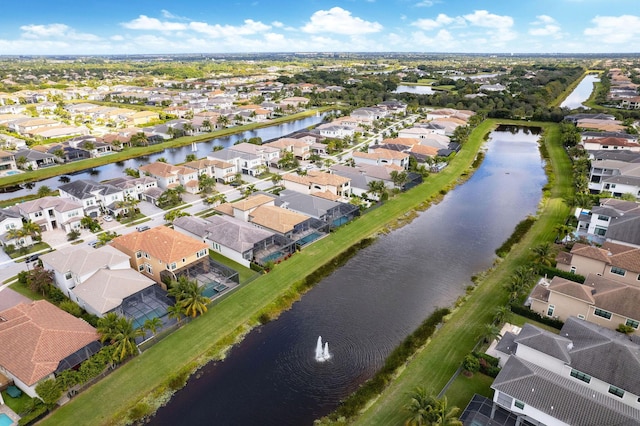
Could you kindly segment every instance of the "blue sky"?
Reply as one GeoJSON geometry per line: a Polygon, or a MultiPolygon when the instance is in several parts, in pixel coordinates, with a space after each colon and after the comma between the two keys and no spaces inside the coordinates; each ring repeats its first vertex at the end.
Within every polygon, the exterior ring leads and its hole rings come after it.
{"type": "Polygon", "coordinates": [[[388,52],[551,53],[624,53],[640,51],[640,10],[637,0],[283,0],[219,0],[215,1],[135,0],[87,1],[67,0],[30,0],[26,2],[4,1],[0,18],[0,54],[126,54],[151,53],[301,52],[351,51],[388,52]]]}

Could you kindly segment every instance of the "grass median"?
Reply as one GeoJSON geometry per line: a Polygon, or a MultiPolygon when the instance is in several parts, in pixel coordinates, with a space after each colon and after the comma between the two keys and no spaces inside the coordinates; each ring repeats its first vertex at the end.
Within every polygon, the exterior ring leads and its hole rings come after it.
{"type": "MultiPolygon", "coordinates": [[[[417,386],[422,386],[436,394],[442,389],[458,368],[466,355],[470,353],[481,335],[483,326],[492,321],[496,307],[506,304],[508,297],[503,285],[518,267],[529,263],[531,259],[530,247],[554,240],[556,233],[553,228],[558,224],[563,223],[569,213],[569,208],[564,200],[572,195],[571,164],[561,144],[559,126],[546,123],[527,123],[527,125],[539,125],[545,129],[545,142],[550,158],[553,176],[549,178],[552,183],[549,196],[544,199],[536,222],[521,242],[515,245],[504,261],[500,262],[478,286],[464,304],[455,310],[449,319],[436,333],[428,344],[408,363],[406,367],[379,398],[368,407],[353,423],[357,425],[402,425],[408,414],[402,409],[408,401],[408,394],[417,386]]],[[[504,124],[524,124],[510,121],[504,124]]]]}
{"type": "Polygon", "coordinates": [[[312,272],[337,259],[350,248],[361,241],[393,226],[409,212],[424,208],[425,201],[440,197],[442,191],[453,187],[461,177],[468,173],[478,150],[481,146],[487,133],[497,125],[497,121],[487,120],[476,128],[465,146],[443,172],[430,176],[424,184],[394,198],[387,203],[339,229],[329,237],[316,242],[277,267],[272,271],[248,284],[218,303],[205,314],[171,335],[96,384],[42,421],[44,425],[112,424],[147,395],[159,389],[168,377],[179,373],[186,365],[200,365],[217,355],[221,347],[237,336],[241,331],[256,325],[259,313],[280,299],[312,272]]]}

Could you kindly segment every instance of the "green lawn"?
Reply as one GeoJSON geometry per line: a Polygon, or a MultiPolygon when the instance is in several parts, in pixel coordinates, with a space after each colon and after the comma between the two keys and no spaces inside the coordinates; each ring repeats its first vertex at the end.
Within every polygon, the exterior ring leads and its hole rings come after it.
{"type": "MultiPolygon", "coordinates": [[[[492,322],[495,307],[504,305],[508,298],[501,285],[512,275],[516,268],[529,262],[531,254],[528,248],[553,240],[555,236],[554,227],[558,224],[563,223],[570,210],[563,200],[572,194],[571,165],[561,145],[559,126],[547,123],[528,123],[528,125],[544,127],[546,133],[545,142],[548,149],[555,178],[550,197],[545,199],[538,220],[521,242],[515,245],[505,260],[497,265],[494,270],[475,290],[465,304],[456,310],[451,317],[436,333],[428,344],[413,359],[381,396],[360,415],[353,423],[360,425],[398,425],[403,423],[406,414],[400,409],[406,402],[406,394],[417,386],[424,386],[439,392],[456,371],[465,356],[470,353],[480,336],[483,325],[492,322]]],[[[506,124],[524,124],[509,120],[506,124]]]]}
{"type": "Polygon", "coordinates": [[[220,254],[210,250],[210,257],[216,261],[238,272],[240,283],[241,285],[257,275],[260,275],[260,273],[252,270],[220,254]]]}
{"type": "MultiPolygon", "coordinates": [[[[495,120],[486,120],[475,130],[464,148],[443,172],[429,176],[426,183],[396,197],[377,209],[338,229],[331,237],[320,240],[261,277],[242,287],[217,304],[206,313],[132,360],[61,408],[42,423],[54,425],[73,425],[91,420],[91,424],[110,424],[126,415],[128,409],[156,390],[170,377],[186,365],[201,364],[216,356],[221,343],[256,324],[258,315],[278,300],[309,273],[338,257],[357,242],[402,222],[402,216],[407,212],[425,207],[424,201],[439,197],[440,189],[452,187],[469,168],[486,134],[498,124],[495,120]]],[[[462,339],[475,342],[481,324],[490,320],[491,313],[472,311],[459,322],[451,321],[442,328],[461,327],[462,339]]],[[[458,339],[451,339],[449,348],[443,348],[438,359],[445,362],[434,364],[445,384],[460,363],[458,339]]],[[[483,306],[493,306],[497,301],[493,293],[476,291],[474,297],[478,295],[483,306]]],[[[550,222],[548,228],[539,241],[545,241],[553,237],[552,226],[550,222]]],[[[561,219],[566,216],[566,207],[562,204],[561,219]]],[[[460,311],[470,308],[473,304],[468,302],[460,311]]],[[[518,265],[513,265],[504,275],[513,270],[518,265]]],[[[491,289],[491,285],[484,285],[480,288],[491,289]]],[[[460,332],[454,328],[453,335],[460,332]]],[[[470,348],[460,353],[469,353],[470,348]]]]}
{"type": "Polygon", "coordinates": [[[468,377],[463,374],[459,374],[452,384],[451,384],[446,393],[447,400],[450,407],[457,407],[460,409],[459,413],[460,415],[470,401],[474,394],[478,394],[490,398],[493,396],[493,392],[490,387],[493,382],[494,378],[478,372],[469,377],[468,377]]]}
{"type": "Polygon", "coordinates": [[[6,405],[17,414],[23,413],[30,406],[31,398],[23,392],[19,398],[14,398],[8,395],[6,391],[2,391],[2,397],[4,400],[6,405]]]}

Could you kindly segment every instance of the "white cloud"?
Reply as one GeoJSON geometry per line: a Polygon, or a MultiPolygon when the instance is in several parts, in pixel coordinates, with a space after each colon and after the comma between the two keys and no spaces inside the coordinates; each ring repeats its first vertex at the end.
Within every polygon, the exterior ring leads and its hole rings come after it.
{"type": "Polygon", "coordinates": [[[167,31],[175,31],[184,30],[188,27],[183,23],[165,21],[161,21],[155,18],[152,18],[145,15],[140,15],[139,17],[128,22],[122,23],[125,28],[136,30],[167,31]]]}
{"type": "Polygon", "coordinates": [[[351,12],[339,7],[334,7],[329,10],[321,10],[317,11],[311,16],[310,21],[300,29],[304,32],[313,34],[318,33],[331,33],[347,35],[353,35],[380,32],[384,27],[377,22],[366,21],[361,18],[352,16],[351,12]]]}
{"type": "Polygon", "coordinates": [[[463,16],[467,21],[476,26],[489,28],[502,29],[509,28],[513,27],[514,22],[512,17],[508,16],[503,16],[492,14],[485,10],[477,10],[472,14],[468,14],[463,16]]]}
{"type": "Polygon", "coordinates": [[[421,29],[427,31],[433,30],[437,28],[455,23],[455,24],[460,25],[464,25],[465,23],[464,19],[460,17],[450,17],[445,14],[440,14],[434,19],[419,19],[410,25],[416,26],[421,29]]]}
{"type": "Polygon", "coordinates": [[[595,26],[585,29],[584,35],[596,38],[600,41],[605,43],[612,44],[629,43],[640,35],[640,17],[632,15],[623,15],[618,17],[612,16],[598,16],[591,21],[595,26]]]}
{"type": "Polygon", "coordinates": [[[116,41],[124,41],[124,37],[121,35],[114,35],[110,37],[111,40],[116,41]]]}
{"type": "Polygon", "coordinates": [[[267,31],[272,27],[261,22],[248,19],[244,21],[244,25],[240,26],[221,25],[217,24],[212,25],[204,22],[189,22],[189,29],[209,36],[215,38],[230,36],[245,35],[251,35],[267,31]]]}
{"type": "Polygon", "coordinates": [[[22,38],[34,39],[65,38],[63,39],[78,41],[96,41],[101,38],[93,34],[85,33],[79,33],[67,25],[55,23],[54,24],[44,25],[26,25],[19,27],[23,31],[22,38]]]}
{"type": "Polygon", "coordinates": [[[556,38],[561,38],[561,28],[555,19],[547,15],[539,15],[535,21],[531,23],[536,27],[529,30],[529,34],[533,36],[552,36],[556,38]]]}
{"type": "Polygon", "coordinates": [[[273,21],[271,24],[273,27],[280,28],[284,27],[284,24],[282,22],[278,21],[273,21]]]}
{"type": "Polygon", "coordinates": [[[434,5],[434,1],[430,0],[424,0],[415,4],[416,7],[430,7],[434,5]]]}

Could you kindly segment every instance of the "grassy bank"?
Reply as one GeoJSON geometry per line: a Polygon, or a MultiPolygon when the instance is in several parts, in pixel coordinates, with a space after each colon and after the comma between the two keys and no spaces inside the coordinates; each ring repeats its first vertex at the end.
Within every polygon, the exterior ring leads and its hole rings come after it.
{"type": "Polygon", "coordinates": [[[157,144],[145,147],[133,147],[106,156],[78,161],[0,178],[0,187],[11,186],[67,174],[133,158],[160,152],[166,149],[189,145],[195,142],[199,142],[231,135],[243,132],[276,125],[312,116],[319,112],[324,112],[334,107],[323,107],[284,117],[280,117],[266,122],[254,123],[219,130],[199,135],[181,137],[157,144]]]}
{"type": "MultiPolygon", "coordinates": [[[[545,143],[550,157],[553,177],[549,195],[544,199],[536,222],[521,242],[513,246],[508,256],[500,263],[480,282],[467,301],[460,307],[455,310],[451,317],[406,367],[379,398],[368,407],[353,423],[359,425],[395,425],[404,423],[406,414],[402,408],[407,402],[407,394],[417,386],[423,386],[437,394],[444,386],[460,365],[463,359],[473,348],[482,332],[483,325],[491,322],[495,307],[506,304],[508,296],[502,286],[518,267],[527,264],[531,259],[529,248],[553,240],[555,236],[554,227],[564,221],[570,210],[563,200],[570,197],[572,191],[570,162],[561,146],[559,126],[553,124],[543,123],[527,123],[527,125],[538,125],[545,129],[545,143]]],[[[504,124],[524,124],[510,121],[504,124]]],[[[461,400],[457,397],[450,395],[454,399],[461,400]]]]}

